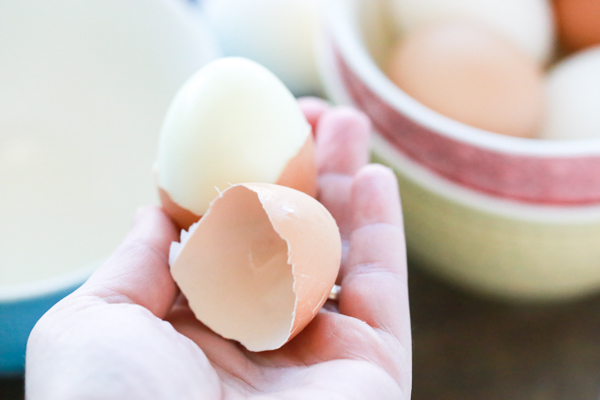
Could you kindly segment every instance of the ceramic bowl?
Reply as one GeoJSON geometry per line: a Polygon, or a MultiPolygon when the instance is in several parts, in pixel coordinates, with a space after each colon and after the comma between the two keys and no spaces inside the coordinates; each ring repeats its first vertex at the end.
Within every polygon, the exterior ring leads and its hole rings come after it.
{"type": "Polygon", "coordinates": [[[0,0],[0,186],[3,194],[0,199],[0,255],[0,375],[22,373],[27,338],[36,321],[54,304],[81,284],[99,262],[110,254],[129,229],[135,210],[143,204],[157,203],[153,181],[152,167],[162,119],[173,96],[190,75],[217,55],[214,42],[195,6],[182,0],[35,0],[24,2],[0,0]]]}
{"type": "Polygon", "coordinates": [[[399,178],[405,217],[409,255],[418,264],[460,286],[496,297],[519,300],[557,300],[578,297],[600,290],[600,147],[600,140],[548,141],[508,137],[468,126],[443,116],[417,102],[392,83],[381,70],[393,40],[388,0],[332,0],[328,11],[325,36],[320,53],[320,68],[328,94],[336,102],[353,104],[368,114],[374,122],[373,154],[376,159],[394,168],[399,178]]]}

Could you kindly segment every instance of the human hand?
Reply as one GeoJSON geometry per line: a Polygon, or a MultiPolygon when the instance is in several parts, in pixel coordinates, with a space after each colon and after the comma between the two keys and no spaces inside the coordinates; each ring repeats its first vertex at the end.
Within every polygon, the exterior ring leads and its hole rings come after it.
{"type": "Polygon", "coordinates": [[[37,324],[30,337],[27,350],[26,395],[29,400],[157,399],[179,400],[188,399],[409,399],[411,388],[411,342],[404,237],[396,180],[391,171],[381,166],[367,165],[370,123],[362,114],[347,108],[329,108],[323,101],[303,98],[301,105],[309,121],[316,128],[320,199],[337,220],[342,236],[344,251],[339,280],[342,290],[338,305],[328,304],[298,336],[279,350],[255,354],[213,333],[195,318],[171,277],[167,260],[170,243],[179,239],[175,227],[159,208],[149,207],[138,212],[133,229],[111,258],[79,289],[52,308],[37,324]]]}

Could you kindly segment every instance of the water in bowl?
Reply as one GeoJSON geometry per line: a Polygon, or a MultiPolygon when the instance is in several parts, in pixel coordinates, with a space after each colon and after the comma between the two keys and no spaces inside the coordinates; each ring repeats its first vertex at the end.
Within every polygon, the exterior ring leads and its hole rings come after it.
{"type": "MultiPolygon", "coordinates": [[[[68,115],[86,115],[85,110],[74,110],[72,105],[68,110],[59,108],[36,113],[0,112],[0,258],[0,287],[40,280],[65,273],[91,264],[107,256],[127,232],[136,208],[143,204],[155,202],[152,178],[152,165],[156,143],[155,128],[142,132],[135,118],[123,118],[120,124],[112,124],[109,119],[94,120],[72,118],[68,115]]],[[[74,108],[85,108],[89,105],[79,105],[74,108]]]]}

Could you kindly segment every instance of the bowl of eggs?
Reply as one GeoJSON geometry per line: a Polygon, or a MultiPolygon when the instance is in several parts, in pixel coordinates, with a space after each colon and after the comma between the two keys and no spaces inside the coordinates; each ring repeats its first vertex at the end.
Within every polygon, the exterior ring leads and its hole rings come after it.
{"type": "Polygon", "coordinates": [[[0,0],[0,184],[3,194],[0,200],[0,255],[0,375],[22,373],[27,339],[35,323],[52,305],[77,288],[112,251],[128,231],[136,209],[142,205],[157,202],[152,171],[161,124],[169,104],[181,85],[200,67],[217,56],[212,37],[196,7],[182,1],[160,0],[104,0],[80,2],[67,0],[37,0],[25,3],[0,0]]]}
{"type": "Polygon", "coordinates": [[[450,0],[335,0],[329,6],[324,40],[320,50],[320,68],[328,95],[336,102],[354,104],[372,117],[376,131],[372,145],[374,158],[394,168],[400,181],[409,254],[413,262],[462,287],[504,299],[542,301],[580,297],[600,290],[600,142],[600,31],[600,8],[583,1],[516,0],[512,1],[450,0]]]}

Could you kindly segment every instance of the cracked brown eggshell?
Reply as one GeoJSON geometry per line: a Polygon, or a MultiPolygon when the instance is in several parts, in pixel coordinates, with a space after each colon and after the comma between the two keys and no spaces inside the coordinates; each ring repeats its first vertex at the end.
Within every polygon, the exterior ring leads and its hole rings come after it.
{"type": "Polygon", "coordinates": [[[341,259],[341,240],[337,224],[325,207],[312,197],[294,189],[272,184],[252,183],[231,186],[217,197],[201,220],[190,228],[189,232],[183,231],[180,243],[172,243],[170,255],[171,273],[187,300],[196,317],[215,332],[228,339],[236,340],[252,352],[278,349],[300,332],[317,314],[327,299],[337,277],[341,259]]]}

